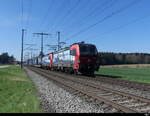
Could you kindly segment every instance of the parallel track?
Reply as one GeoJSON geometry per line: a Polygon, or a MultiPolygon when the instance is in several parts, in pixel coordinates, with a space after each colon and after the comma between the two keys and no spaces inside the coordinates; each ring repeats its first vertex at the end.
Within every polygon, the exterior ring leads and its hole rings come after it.
{"type": "Polygon", "coordinates": [[[129,94],[118,91],[113,90],[96,84],[85,80],[84,78],[83,80],[76,78],[72,77],[68,75],[65,75],[65,76],[61,74],[48,71],[37,68],[28,68],[31,70],[41,75],[58,83],[61,84],[66,87],[70,88],[74,90],[78,93],[80,93],[93,99],[97,100],[106,104],[107,104],[113,108],[117,109],[119,112],[132,113],[150,113],[150,100],[144,98],[129,94]]]}
{"type": "Polygon", "coordinates": [[[113,85],[117,85],[115,84],[122,86],[130,88],[128,89],[132,88],[137,90],[150,92],[150,84],[146,83],[132,82],[134,81],[123,80],[115,78],[109,78],[106,76],[107,77],[103,76],[97,75],[96,76],[95,80],[100,81],[106,83],[112,84],[113,85]]]}
{"type": "MultiPolygon", "coordinates": [[[[145,92],[150,92],[150,84],[148,83],[141,83],[132,81],[124,80],[119,79],[114,77],[114,78],[109,77],[105,76],[103,76],[96,74],[95,78],[91,77],[89,77],[81,75],[70,75],[76,78],[80,78],[85,79],[90,81],[94,81],[101,82],[106,84],[117,85],[125,88],[137,90],[145,92]]],[[[69,74],[60,72],[58,73],[65,75],[70,76],[69,74]]]]}
{"type": "MultiPolygon", "coordinates": [[[[95,81],[104,83],[114,85],[118,85],[129,89],[133,88],[131,89],[138,90],[148,92],[150,92],[150,84],[148,83],[141,83],[132,81],[117,79],[119,78],[113,78],[105,76],[97,75],[94,77],[96,78],[84,76],[82,75],[77,75],[79,76],[75,75],[77,76],[72,75],[72,76],[85,79],[91,81],[89,80],[94,81],[95,81]]],[[[63,73],[64,75],[68,75],[69,74],[63,73]]]]}

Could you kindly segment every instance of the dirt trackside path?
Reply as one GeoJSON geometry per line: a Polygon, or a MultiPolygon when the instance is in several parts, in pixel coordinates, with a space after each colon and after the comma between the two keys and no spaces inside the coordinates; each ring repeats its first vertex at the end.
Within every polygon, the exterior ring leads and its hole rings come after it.
{"type": "Polygon", "coordinates": [[[11,67],[8,65],[5,66],[0,66],[0,69],[5,68],[11,67]]]}

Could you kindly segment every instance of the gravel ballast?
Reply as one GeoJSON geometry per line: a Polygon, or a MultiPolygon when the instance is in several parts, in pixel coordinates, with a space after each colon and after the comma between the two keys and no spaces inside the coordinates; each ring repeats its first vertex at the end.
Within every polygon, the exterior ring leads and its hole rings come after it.
{"type": "Polygon", "coordinates": [[[92,102],[88,102],[85,100],[84,99],[72,94],[69,92],[58,86],[53,82],[25,68],[26,71],[31,79],[34,83],[37,88],[40,100],[41,100],[41,106],[44,112],[53,113],[104,113],[103,106],[106,104],[97,104],[92,102]]]}

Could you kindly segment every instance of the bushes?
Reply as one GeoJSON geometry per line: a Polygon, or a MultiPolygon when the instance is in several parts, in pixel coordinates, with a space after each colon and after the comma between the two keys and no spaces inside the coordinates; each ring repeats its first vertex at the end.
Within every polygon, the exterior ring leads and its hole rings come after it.
{"type": "Polygon", "coordinates": [[[115,53],[103,52],[98,54],[100,54],[99,60],[100,58],[101,64],[102,65],[109,65],[124,64],[150,64],[150,54],[138,53],[115,53]]]}
{"type": "Polygon", "coordinates": [[[15,60],[16,59],[12,56],[9,56],[8,53],[2,53],[0,56],[0,64],[12,64],[15,60]]]}

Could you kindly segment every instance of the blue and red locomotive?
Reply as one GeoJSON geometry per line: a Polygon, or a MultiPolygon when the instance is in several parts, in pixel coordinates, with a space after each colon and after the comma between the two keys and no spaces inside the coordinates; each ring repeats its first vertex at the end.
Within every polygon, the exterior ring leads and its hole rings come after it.
{"type": "Polygon", "coordinates": [[[86,44],[83,42],[79,43],[76,43],[72,45],[71,46],[60,50],[46,55],[43,58],[42,63],[38,57],[33,60],[34,61],[33,65],[37,65],[38,64],[45,68],[52,70],[56,70],[61,71],[78,74],[79,73],[87,75],[94,75],[94,72],[99,70],[100,64],[98,56],[98,52],[96,46],[91,44],[86,44]]]}

